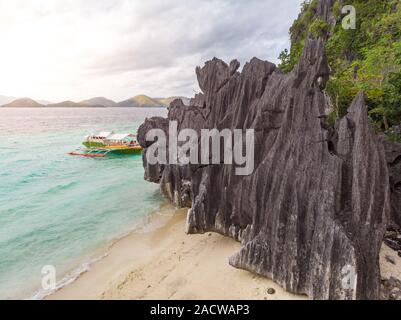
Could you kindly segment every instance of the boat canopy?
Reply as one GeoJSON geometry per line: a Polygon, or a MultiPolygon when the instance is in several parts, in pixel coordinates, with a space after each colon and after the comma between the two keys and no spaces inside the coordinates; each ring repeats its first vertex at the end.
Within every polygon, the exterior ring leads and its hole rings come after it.
{"type": "Polygon", "coordinates": [[[101,132],[96,136],[103,138],[107,138],[113,134],[113,132],[109,132],[103,131],[105,132],[101,132]]]}
{"type": "Polygon", "coordinates": [[[135,138],[135,135],[131,134],[112,134],[107,137],[107,140],[116,141],[123,141],[127,139],[128,138],[135,138]]]}

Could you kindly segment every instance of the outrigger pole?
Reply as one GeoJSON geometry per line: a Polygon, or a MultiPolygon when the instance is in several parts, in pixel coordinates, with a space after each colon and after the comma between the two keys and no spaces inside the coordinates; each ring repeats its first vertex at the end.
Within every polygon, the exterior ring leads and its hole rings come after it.
{"type": "Polygon", "coordinates": [[[86,153],[72,152],[68,153],[69,155],[74,156],[93,157],[106,157],[109,152],[111,152],[111,150],[100,148],[99,149],[95,149],[91,150],[86,153]]]}

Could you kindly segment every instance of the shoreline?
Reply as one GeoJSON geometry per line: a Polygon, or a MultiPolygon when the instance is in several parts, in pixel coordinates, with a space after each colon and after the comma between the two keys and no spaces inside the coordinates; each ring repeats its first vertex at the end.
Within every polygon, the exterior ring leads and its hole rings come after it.
{"type": "MultiPolygon", "coordinates": [[[[187,235],[184,231],[187,209],[175,209],[171,204],[163,204],[159,210],[146,217],[133,231],[111,243],[103,257],[94,262],[89,268],[72,281],[44,298],[46,300],[198,300],[308,300],[307,296],[288,293],[270,279],[230,266],[228,262],[229,257],[238,251],[241,245],[233,239],[214,233],[208,233],[201,235],[187,235]],[[274,289],[274,294],[268,294],[269,289],[274,289]]],[[[401,258],[389,247],[383,244],[380,255],[381,275],[382,279],[401,278],[401,258]],[[394,263],[388,261],[389,256],[393,257],[394,263]]]]}
{"type": "Polygon", "coordinates": [[[80,300],[99,299],[115,300],[140,299],[150,300],[154,299],[169,300],[181,299],[188,300],[212,299],[227,300],[231,299],[280,300],[307,299],[306,296],[292,294],[285,291],[278,285],[271,280],[246,271],[237,269],[229,265],[228,261],[229,257],[240,249],[240,244],[234,240],[214,233],[208,233],[201,235],[187,235],[184,231],[187,209],[178,210],[169,205],[163,205],[160,210],[150,215],[148,222],[113,243],[103,258],[93,263],[88,271],[84,272],[74,281],[46,297],[45,300],[61,300],[76,299],[80,300]],[[266,293],[271,288],[275,291],[274,295],[266,293]]]}
{"type": "Polygon", "coordinates": [[[90,253],[82,257],[77,258],[77,265],[62,273],[62,276],[57,280],[56,289],[50,290],[39,289],[33,290],[31,294],[22,298],[22,299],[33,300],[45,300],[52,295],[63,289],[63,288],[72,284],[80,278],[84,274],[90,271],[93,265],[108,256],[111,248],[120,241],[136,232],[140,233],[145,232],[149,228],[154,228],[158,226],[154,223],[156,222],[151,223],[152,219],[155,219],[154,215],[163,211],[163,208],[167,206],[165,202],[160,205],[159,209],[155,209],[150,213],[142,217],[137,221],[136,221],[131,229],[120,234],[107,242],[100,245],[90,253]]]}

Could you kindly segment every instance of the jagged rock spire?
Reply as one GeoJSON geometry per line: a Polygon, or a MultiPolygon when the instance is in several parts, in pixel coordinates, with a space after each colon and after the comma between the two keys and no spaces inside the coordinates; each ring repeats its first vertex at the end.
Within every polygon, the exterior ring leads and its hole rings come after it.
{"type": "MultiPolygon", "coordinates": [[[[204,128],[231,129],[239,128],[255,130],[255,171],[249,176],[237,176],[232,165],[213,165],[205,166],[149,165],[144,156],[145,177],[150,181],[159,182],[166,197],[179,206],[191,207],[188,213],[186,231],[190,233],[217,232],[234,238],[242,242],[242,249],[229,260],[231,265],[269,277],[291,292],[305,294],[315,299],[379,299],[380,279],[378,256],[390,208],[388,173],[383,147],[369,125],[363,93],[356,98],[345,117],[339,121],[331,133],[321,123],[328,103],[322,90],[327,80],[329,72],[322,39],[307,39],[304,52],[297,67],[290,74],[283,74],[274,64],[254,58],[238,73],[239,62],[234,61],[229,65],[218,59],[206,62],[205,66],[196,70],[202,92],[193,98],[188,108],[179,101],[172,102],[167,120],[178,120],[179,129],[192,128],[198,131],[204,128]]],[[[167,132],[168,121],[160,118],[146,119],[139,131],[139,141],[145,149],[149,146],[143,138],[150,128],[159,128],[167,132]]]]}

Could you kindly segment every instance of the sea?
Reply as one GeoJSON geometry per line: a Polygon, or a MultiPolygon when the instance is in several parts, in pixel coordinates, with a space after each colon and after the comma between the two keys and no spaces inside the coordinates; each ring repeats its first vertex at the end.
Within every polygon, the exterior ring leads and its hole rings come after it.
{"type": "Polygon", "coordinates": [[[56,280],[56,289],[68,284],[88,270],[94,261],[102,258],[110,244],[132,231],[163,203],[158,186],[145,181],[141,155],[112,156],[104,158],[89,158],[73,156],[67,154],[79,148],[86,135],[102,131],[114,131],[120,133],[135,133],[146,117],[166,116],[168,110],[161,108],[34,108],[26,109],[0,108],[0,299],[41,299],[53,292],[54,286],[44,278],[50,275],[56,280]]]}

